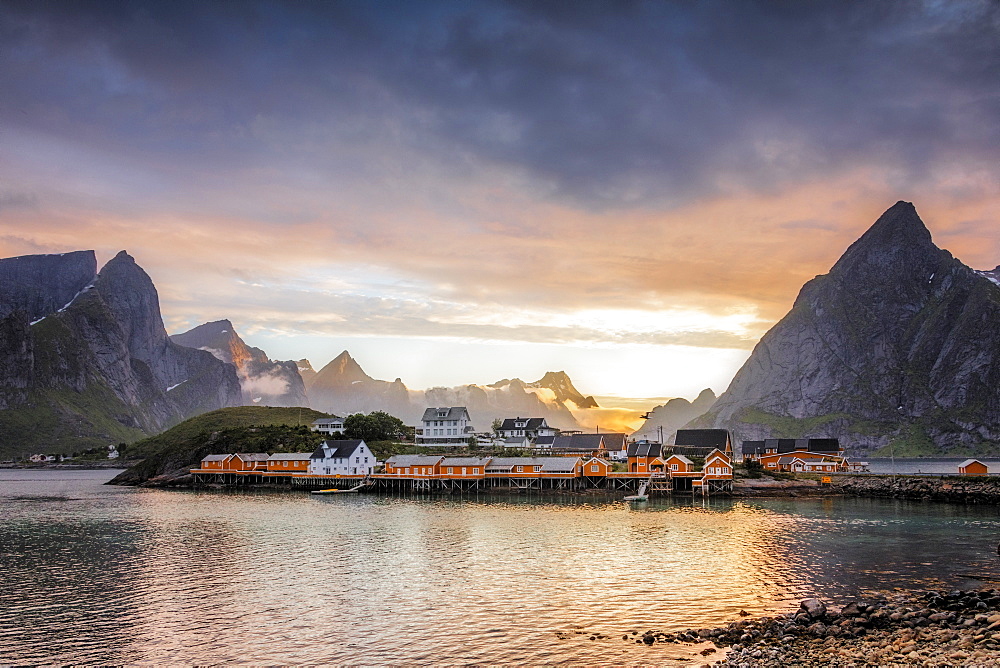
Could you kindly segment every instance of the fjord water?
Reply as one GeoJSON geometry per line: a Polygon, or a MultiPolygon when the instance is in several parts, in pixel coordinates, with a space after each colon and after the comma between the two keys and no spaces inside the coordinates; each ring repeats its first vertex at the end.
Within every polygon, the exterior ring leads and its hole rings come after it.
{"type": "Polygon", "coordinates": [[[1000,538],[1000,518],[995,508],[852,499],[740,501],[664,500],[631,507],[613,499],[584,497],[522,497],[408,498],[367,495],[316,496],[290,492],[170,491],[101,486],[113,471],[1,470],[0,475],[0,663],[555,663],[672,663],[691,651],[676,645],[645,646],[621,640],[630,631],[700,629],[735,619],[741,609],[755,615],[789,610],[805,596],[838,597],[872,589],[995,586],[1000,574],[995,545],[1000,538]]]}

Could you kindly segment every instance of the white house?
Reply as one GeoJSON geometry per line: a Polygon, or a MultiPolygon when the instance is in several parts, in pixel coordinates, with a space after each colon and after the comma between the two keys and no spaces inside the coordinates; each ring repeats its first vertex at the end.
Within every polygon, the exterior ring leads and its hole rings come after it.
{"type": "Polygon", "coordinates": [[[475,431],[466,407],[426,408],[420,423],[415,429],[415,445],[464,445],[475,431]]]}
{"type": "Polygon", "coordinates": [[[330,416],[332,417],[319,419],[313,422],[310,427],[311,431],[323,433],[329,435],[340,434],[344,434],[344,418],[336,416],[330,416]]]}
{"type": "Polygon", "coordinates": [[[500,436],[505,439],[520,437],[525,437],[533,441],[539,437],[556,436],[557,430],[549,426],[544,417],[540,418],[527,418],[517,417],[504,419],[498,431],[500,436]]]}
{"type": "Polygon", "coordinates": [[[315,475],[368,475],[373,472],[376,462],[375,457],[363,440],[357,439],[350,440],[329,440],[323,441],[310,458],[308,473],[315,475]]]}

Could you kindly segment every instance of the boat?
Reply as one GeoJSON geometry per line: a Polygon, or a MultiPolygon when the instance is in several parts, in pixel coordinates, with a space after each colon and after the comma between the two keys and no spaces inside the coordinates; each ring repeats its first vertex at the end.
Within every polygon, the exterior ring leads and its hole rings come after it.
{"type": "Polygon", "coordinates": [[[633,502],[641,502],[648,501],[648,495],[644,494],[638,494],[636,495],[630,495],[623,498],[624,501],[633,502]]]}
{"type": "Polygon", "coordinates": [[[354,492],[358,491],[358,488],[347,489],[343,489],[331,488],[333,489],[315,490],[310,491],[313,494],[330,494],[345,493],[354,492]]]}

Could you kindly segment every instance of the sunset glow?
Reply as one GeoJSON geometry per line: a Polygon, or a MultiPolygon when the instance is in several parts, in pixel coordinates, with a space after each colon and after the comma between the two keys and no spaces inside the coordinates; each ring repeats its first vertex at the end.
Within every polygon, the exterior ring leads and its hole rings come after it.
{"type": "Polygon", "coordinates": [[[1000,12],[995,2],[952,3],[322,3],[4,3],[0,23],[0,256],[94,249],[101,264],[125,248],[154,279],[169,333],[228,317],[246,341],[277,359],[309,359],[317,369],[346,348],[374,378],[401,378],[411,388],[537,378],[548,370],[565,370],[584,394],[653,398],[694,395],[707,386],[721,393],[762,334],[788,311],[802,283],[824,272],[883,211],[899,199],[913,201],[937,243],[974,268],[990,269],[1000,263],[1000,121],[997,116],[1000,12]]]}

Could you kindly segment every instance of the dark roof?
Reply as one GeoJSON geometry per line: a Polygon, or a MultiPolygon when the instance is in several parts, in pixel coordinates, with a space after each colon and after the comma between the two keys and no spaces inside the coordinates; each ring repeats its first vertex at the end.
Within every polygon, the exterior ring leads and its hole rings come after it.
{"type": "Polygon", "coordinates": [[[626,437],[626,433],[608,432],[603,434],[605,446],[608,450],[625,450],[627,440],[626,437]]]}
{"type": "Polygon", "coordinates": [[[729,432],[724,429],[681,429],[676,432],[675,444],[678,446],[686,446],[704,448],[718,448],[725,451],[729,436],[729,432]]]}
{"type": "Polygon", "coordinates": [[[781,454],[796,452],[838,453],[842,451],[837,438],[811,438],[807,439],[766,439],[762,441],[743,441],[743,454],[758,452],[762,454],[769,449],[781,454]],[[747,444],[762,444],[759,450],[747,450],[747,444]]]}
{"type": "Polygon", "coordinates": [[[556,436],[538,436],[535,441],[535,447],[548,446],[552,446],[556,436]]]}
{"type": "Polygon", "coordinates": [[[604,442],[604,437],[608,434],[574,434],[570,436],[559,436],[554,439],[552,445],[552,450],[581,451],[591,451],[598,450],[604,442]]]}
{"type": "Polygon", "coordinates": [[[839,452],[842,450],[839,443],[839,440],[835,438],[810,438],[808,441],[808,450],[814,452],[839,452]]]}
{"type": "Polygon", "coordinates": [[[648,442],[636,442],[628,445],[627,455],[629,458],[636,457],[659,457],[662,453],[662,447],[660,443],[648,442]]]}
{"type": "Polygon", "coordinates": [[[349,458],[364,442],[360,439],[349,439],[347,440],[329,440],[323,441],[311,455],[311,459],[323,459],[328,458],[324,451],[331,450],[329,458],[349,458]]]}
{"type": "Polygon", "coordinates": [[[458,420],[462,419],[464,414],[465,419],[471,419],[465,406],[458,407],[443,407],[439,408],[433,407],[426,408],[422,417],[422,422],[426,422],[438,420],[458,420]]]}
{"type": "Polygon", "coordinates": [[[504,419],[500,429],[505,430],[527,429],[532,430],[547,426],[544,418],[510,418],[504,419]],[[516,422],[523,422],[526,424],[520,428],[516,426],[516,422]]]}
{"type": "Polygon", "coordinates": [[[761,440],[755,440],[751,441],[743,441],[741,447],[741,451],[744,455],[751,454],[763,454],[765,449],[765,441],[761,440]]]}

